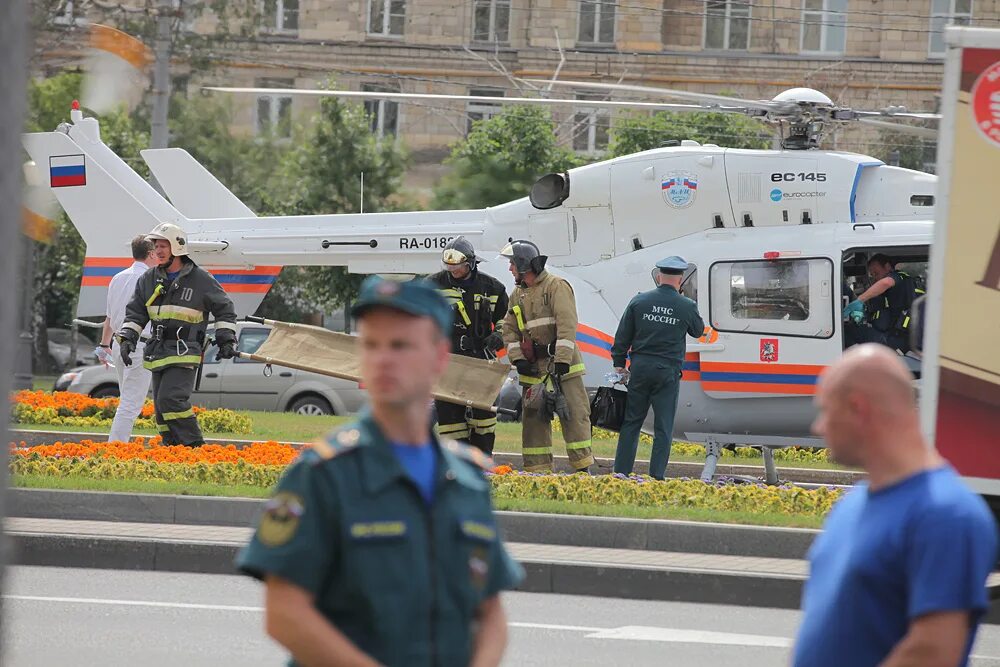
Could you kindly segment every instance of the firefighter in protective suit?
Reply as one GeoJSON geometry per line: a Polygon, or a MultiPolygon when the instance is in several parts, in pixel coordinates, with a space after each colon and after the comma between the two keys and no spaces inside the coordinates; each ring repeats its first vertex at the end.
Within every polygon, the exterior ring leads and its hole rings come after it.
{"type": "MultiPolygon", "coordinates": [[[[477,267],[479,260],[471,243],[462,235],[447,244],[442,254],[443,270],[429,277],[454,310],[451,340],[453,353],[482,359],[495,357],[495,353],[504,347],[501,331],[502,321],[507,310],[508,300],[505,287],[496,279],[479,271],[477,267]]],[[[436,406],[440,436],[466,441],[491,456],[495,439],[496,415],[490,411],[470,408],[438,400],[436,406]]]]}
{"type": "Polygon", "coordinates": [[[218,346],[218,357],[224,359],[236,357],[236,313],[233,303],[215,278],[188,258],[187,236],[180,227],[170,223],[161,223],[146,237],[153,242],[158,265],[139,277],[133,297],[127,306],[124,324],[117,335],[123,363],[130,367],[139,337],[147,323],[151,324],[150,340],[145,346],[143,365],[152,372],[152,385],[156,424],[165,444],[196,446],[205,443],[190,403],[197,371],[202,362],[209,314],[215,317],[215,340],[218,346]]]}
{"type": "MultiPolygon", "coordinates": [[[[576,337],[578,319],[574,293],[568,281],[544,271],[546,257],[540,254],[536,245],[530,241],[518,240],[507,244],[499,254],[508,259],[516,284],[503,325],[503,337],[511,363],[517,368],[524,399],[530,387],[544,383],[551,387],[556,377],[565,398],[569,415],[561,418],[562,431],[569,461],[575,470],[587,472],[594,461],[591,449],[591,431],[589,399],[583,381],[585,370],[576,337]]],[[[522,451],[524,467],[527,472],[552,471],[551,423],[536,407],[523,400],[522,421],[522,451]]]]}

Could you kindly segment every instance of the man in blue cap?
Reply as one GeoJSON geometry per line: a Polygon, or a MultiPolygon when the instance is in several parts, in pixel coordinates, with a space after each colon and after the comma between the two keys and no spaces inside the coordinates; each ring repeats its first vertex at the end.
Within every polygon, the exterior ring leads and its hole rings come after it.
{"type": "Polygon", "coordinates": [[[499,665],[506,644],[507,624],[498,593],[518,585],[524,573],[506,551],[499,534],[482,468],[491,462],[476,448],[453,441],[440,441],[432,431],[429,410],[432,388],[444,372],[449,358],[452,309],[432,285],[424,282],[399,282],[373,277],[366,279],[352,313],[358,320],[358,348],[361,376],[370,397],[370,411],[316,443],[289,466],[265,508],[253,539],[237,558],[239,569],[266,582],[265,625],[269,634],[292,653],[292,665],[326,664],[432,666],[499,665]]]}
{"type": "Polygon", "coordinates": [[[705,327],[695,302],[678,293],[688,263],[682,257],[672,256],[657,262],[656,289],[636,295],[627,306],[617,329],[611,355],[616,372],[629,375],[626,411],[617,446],[614,467],[615,473],[632,474],[641,427],[652,404],[654,413],[654,440],[649,468],[650,476],[663,480],[669,457],[687,336],[700,337],[705,327]],[[626,356],[631,360],[630,370],[626,371],[626,356]]]}

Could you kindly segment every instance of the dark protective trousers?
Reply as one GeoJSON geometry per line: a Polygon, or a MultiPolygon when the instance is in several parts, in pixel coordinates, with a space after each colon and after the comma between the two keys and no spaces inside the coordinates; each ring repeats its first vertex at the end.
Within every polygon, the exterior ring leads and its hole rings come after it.
{"type": "Polygon", "coordinates": [[[653,478],[663,480],[672,445],[672,433],[678,401],[681,373],[680,367],[668,363],[645,360],[634,360],[631,367],[631,377],[627,385],[628,393],[624,421],[619,435],[614,464],[614,472],[629,475],[633,470],[641,428],[651,405],[654,413],[654,440],[650,459],[649,472],[653,478]]]}
{"type": "Polygon", "coordinates": [[[900,351],[905,354],[910,348],[908,336],[895,335],[890,332],[882,332],[865,324],[856,324],[852,322],[846,322],[844,329],[844,348],[863,343],[878,343],[900,351]]]}
{"type": "Polygon", "coordinates": [[[178,445],[197,446],[205,443],[190,402],[190,397],[194,387],[197,369],[189,366],[168,366],[152,372],[152,386],[156,425],[165,445],[178,445]]]}
{"type": "Polygon", "coordinates": [[[467,407],[439,400],[435,402],[438,425],[438,433],[443,437],[463,441],[479,449],[488,455],[492,455],[495,441],[496,419],[496,414],[491,411],[472,408],[471,416],[467,416],[467,407]]]}

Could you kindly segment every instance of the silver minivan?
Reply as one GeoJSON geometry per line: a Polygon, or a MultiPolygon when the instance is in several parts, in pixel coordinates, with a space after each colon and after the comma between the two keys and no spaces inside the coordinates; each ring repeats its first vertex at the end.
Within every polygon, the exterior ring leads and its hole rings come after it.
{"type": "MultiPolygon", "coordinates": [[[[239,358],[222,360],[217,359],[217,346],[211,345],[206,351],[199,389],[192,396],[192,403],[207,408],[225,408],[241,410],[288,411],[304,414],[330,414],[343,415],[355,412],[367,401],[367,395],[356,383],[309,372],[277,366],[272,366],[270,374],[265,376],[263,363],[239,358]]],[[[83,393],[96,398],[118,395],[117,375],[114,369],[99,364],[72,369],[57,379],[53,390],[83,393]]],[[[237,324],[239,337],[238,348],[241,352],[254,353],[269,335],[269,326],[242,322],[237,324]]]]}

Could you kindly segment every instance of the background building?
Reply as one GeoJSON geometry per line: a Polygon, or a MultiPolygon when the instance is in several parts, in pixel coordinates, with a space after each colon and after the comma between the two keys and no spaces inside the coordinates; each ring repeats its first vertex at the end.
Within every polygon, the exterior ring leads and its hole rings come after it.
{"type": "MultiPolygon", "coordinates": [[[[190,69],[190,63],[175,58],[172,73],[192,91],[202,85],[316,88],[332,77],[344,89],[512,96],[529,92],[517,79],[561,79],[632,83],[767,99],[787,88],[805,86],[820,89],[840,104],[869,109],[901,104],[912,110],[935,110],[942,78],[943,27],[948,24],[996,26],[1000,21],[1000,0],[489,0],[261,0],[254,25],[226,26],[228,37],[211,47],[210,69],[190,69]]],[[[427,186],[440,175],[450,144],[466,135],[473,120],[490,116],[500,109],[495,103],[406,103],[369,101],[372,132],[404,142],[415,158],[410,185],[427,186]]],[[[292,121],[305,119],[318,103],[315,99],[274,94],[245,100],[237,121],[244,131],[290,135],[292,121]]],[[[597,156],[606,148],[614,114],[600,109],[554,111],[561,139],[577,151],[597,156]]],[[[833,133],[827,143],[846,150],[872,152],[884,138],[876,131],[853,128],[833,133]]],[[[183,28],[205,36],[219,33],[220,19],[208,12],[196,16],[184,14],[183,28]]],[[[42,61],[71,62],[74,48],[66,46],[42,56],[42,61]]],[[[558,96],[594,97],[593,91],[556,90],[558,96]]],[[[72,3],[64,3],[66,25],[72,24],[72,3]]],[[[933,168],[932,146],[927,153],[928,168],[933,168]]],[[[88,2],[90,15],[100,9],[88,2]]]]}

